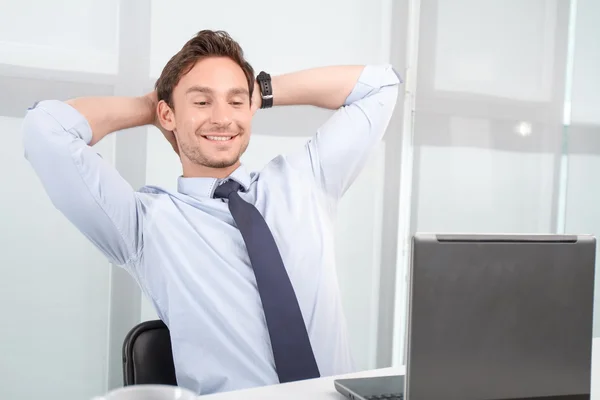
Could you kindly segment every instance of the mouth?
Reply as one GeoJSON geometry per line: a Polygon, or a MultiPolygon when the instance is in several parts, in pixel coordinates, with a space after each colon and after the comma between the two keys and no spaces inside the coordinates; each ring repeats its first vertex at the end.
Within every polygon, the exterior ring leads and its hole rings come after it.
{"type": "Polygon", "coordinates": [[[210,141],[217,142],[226,142],[230,141],[239,135],[236,134],[234,135],[202,135],[203,138],[210,141]]]}

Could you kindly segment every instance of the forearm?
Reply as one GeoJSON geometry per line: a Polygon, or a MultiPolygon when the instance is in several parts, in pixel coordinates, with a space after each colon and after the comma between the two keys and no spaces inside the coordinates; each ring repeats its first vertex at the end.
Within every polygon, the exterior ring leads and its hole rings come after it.
{"type": "Polygon", "coordinates": [[[274,106],[293,105],[311,105],[323,108],[332,109],[340,108],[356,84],[365,66],[330,66],[310,69],[272,77],[273,99],[274,106]]]}
{"type": "Polygon", "coordinates": [[[65,102],[73,107],[84,116],[91,128],[92,132],[92,140],[88,145],[94,145],[107,135],[113,132],[138,126],[152,124],[154,119],[155,111],[155,103],[147,96],[141,96],[139,97],[82,97],[69,100],[65,102]]]}

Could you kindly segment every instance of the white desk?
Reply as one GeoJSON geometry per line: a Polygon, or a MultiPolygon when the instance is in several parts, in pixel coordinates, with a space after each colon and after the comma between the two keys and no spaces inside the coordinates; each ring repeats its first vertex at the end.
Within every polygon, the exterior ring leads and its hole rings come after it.
{"type": "MultiPolygon", "coordinates": [[[[283,399],[288,400],[341,400],[345,398],[336,391],[334,387],[333,381],[341,376],[334,376],[270,386],[211,395],[204,396],[200,396],[199,399],[216,400],[268,400],[275,399],[279,400],[283,399]]],[[[593,338],[592,365],[592,375],[591,400],[600,400],[600,338],[593,338]]],[[[387,368],[356,373],[343,376],[344,377],[365,377],[383,375],[404,374],[404,367],[399,368],[387,368]]]]}
{"type": "MultiPolygon", "coordinates": [[[[283,400],[322,400],[341,400],[346,398],[338,393],[334,387],[333,380],[342,376],[335,376],[288,383],[243,390],[204,396],[200,396],[199,399],[222,400],[268,400],[272,399],[283,400]]],[[[362,377],[382,375],[404,374],[404,368],[395,369],[391,368],[384,368],[386,369],[373,370],[345,375],[342,377],[362,377]]]]}

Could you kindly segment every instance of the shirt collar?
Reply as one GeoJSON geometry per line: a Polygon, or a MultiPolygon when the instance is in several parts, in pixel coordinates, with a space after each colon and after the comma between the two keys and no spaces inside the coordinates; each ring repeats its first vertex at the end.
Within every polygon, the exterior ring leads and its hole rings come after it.
{"type": "Polygon", "coordinates": [[[243,187],[244,191],[248,191],[251,181],[251,176],[241,164],[237,169],[232,172],[229,176],[223,179],[204,177],[191,177],[187,178],[182,176],[178,177],[178,192],[183,194],[198,198],[208,197],[212,197],[215,189],[219,185],[223,182],[229,180],[233,180],[239,183],[243,187]]]}

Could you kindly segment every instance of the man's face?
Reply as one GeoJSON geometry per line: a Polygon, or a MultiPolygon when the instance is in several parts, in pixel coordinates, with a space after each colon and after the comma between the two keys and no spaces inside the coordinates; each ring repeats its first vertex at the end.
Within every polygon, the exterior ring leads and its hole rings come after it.
{"type": "Polygon", "coordinates": [[[224,57],[210,57],[198,61],[190,71],[182,77],[173,92],[174,124],[173,130],[179,145],[181,156],[187,158],[191,163],[208,168],[227,168],[237,165],[249,142],[252,115],[247,80],[242,68],[231,59],[224,57]]]}

